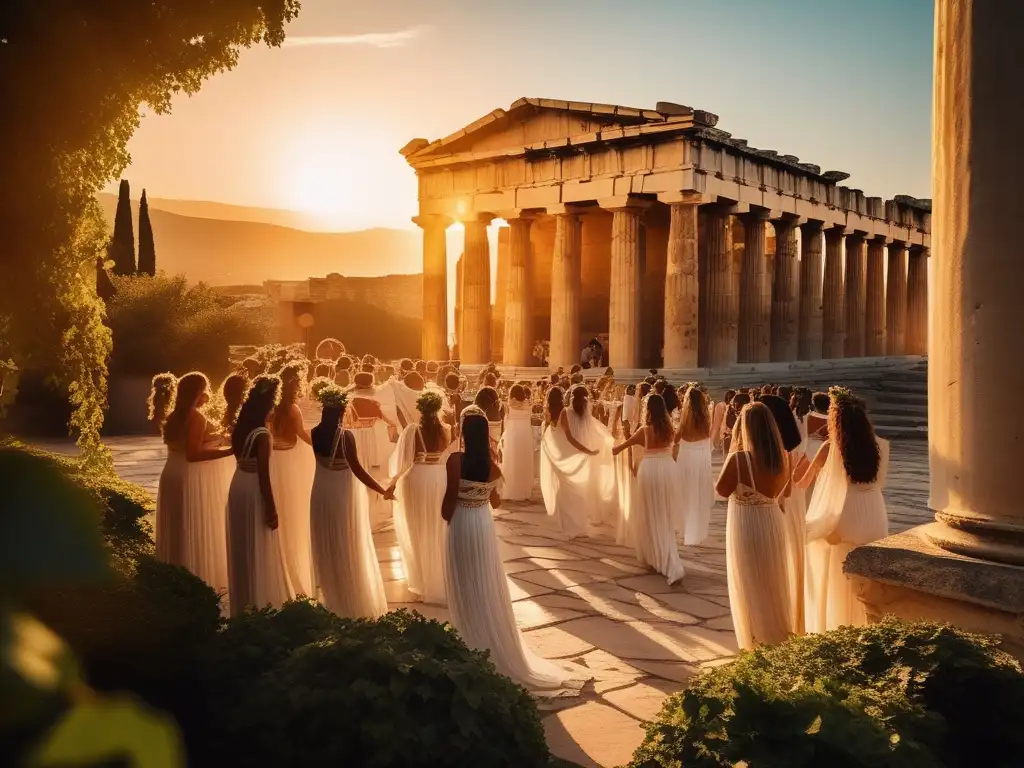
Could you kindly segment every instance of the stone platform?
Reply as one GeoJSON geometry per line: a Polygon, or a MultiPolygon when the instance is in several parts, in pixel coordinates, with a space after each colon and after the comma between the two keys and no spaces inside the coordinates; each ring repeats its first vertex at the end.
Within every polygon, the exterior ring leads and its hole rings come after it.
{"type": "MultiPolygon", "coordinates": [[[[736,651],[726,587],[724,542],[725,504],[715,504],[709,537],[703,546],[679,548],[687,572],[681,584],[669,587],[661,576],[647,572],[628,549],[615,545],[608,536],[566,541],[545,515],[538,491],[528,503],[510,503],[495,514],[516,617],[530,647],[544,657],[576,662],[587,667],[595,679],[578,699],[565,700],[544,712],[544,724],[553,753],[585,766],[617,766],[626,763],[642,739],[641,721],[655,717],[667,695],[683,689],[690,678],[705,667],[725,663],[736,651]]],[[[924,505],[927,489],[927,451],[923,441],[894,442],[886,495],[892,533],[930,521],[931,515],[924,505]]],[[[157,438],[110,438],[118,474],[155,494],[164,448],[157,438]]],[[[374,536],[391,608],[408,607],[442,620],[448,617],[444,609],[409,602],[394,532],[385,531],[374,536]]],[[[64,445],[47,445],[52,449],[70,450],[64,445]]]]}

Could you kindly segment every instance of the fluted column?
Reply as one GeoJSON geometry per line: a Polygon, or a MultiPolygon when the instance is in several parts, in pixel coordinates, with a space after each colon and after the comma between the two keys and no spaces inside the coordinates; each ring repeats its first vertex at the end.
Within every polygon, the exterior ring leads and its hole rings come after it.
{"type": "Polygon", "coordinates": [[[664,289],[664,368],[689,368],[698,366],[699,308],[698,228],[698,206],[697,201],[670,203],[670,222],[667,252],[666,279],[664,289]]]}
{"type": "Polygon", "coordinates": [[[706,367],[718,367],[737,363],[738,303],[733,276],[732,260],[727,229],[730,215],[723,207],[716,205],[704,206],[705,214],[705,236],[697,245],[704,253],[702,260],[708,265],[706,273],[702,278],[706,283],[705,290],[707,305],[704,317],[707,325],[702,334],[707,345],[702,355],[706,367]]]}
{"type": "Polygon", "coordinates": [[[744,254],[740,279],[738,362],[745,363],[767,362],[770,356],[769,329],[771,314],[770,292],[766,292],[766,228],[769,212],[764,209],[756,209],[740,216],[744,226],[744,254]]]}
{"type": "Polygon", "coordinates": [[[886,351],[886,318],[884,273],[885,265],[885,238],[875,238],[867,242],[866,290],[865,355],[871,357],[885,356],[886,351]]]}
{"type": "MultiPolygon", "coordinates": [[[[935,7],[936,31],[933,113],[933,230],[930,242],[936,253],[933,269],[931,333],[928,345],[929,391],[930,506],[944,525],[932,537],[944,547],[973,556],[1024,565],[1024,509],[1020,497],[1020,461],[1024,411],[1008,402],[1008,396],[1024,379],[1024,356],[1020,351],[1020,334],[1024,324],[1024,262],[1021,258],[1021,196],[1018,183],[1024,176],[1024,155],[1020,144],[1024,131],[1024,99],[1009,96],[1000,83],[1019,83],[1024,76],[1020,32],[1024,27],[1024,4],[994,0],[938,0],[935,7]]],[[[908,279],[914,324],[927,317],[928,285],[927,251],[912,252],[908,279]]],[[[990,577],[1013,585],[1013,575],[1000,573],[990,577]]],[[[928,333],[915,330],[915,343],[920,343],[928,333]]]]}
{"type": "Polygon", "coordinates": [[[461,359],[463,363],[477,364],[490,362],[491,307],[490,292],[490,255],[487,228],[490,218],[484,218],[465,222],[465,243],[462,281],[463,285],[462,296],[463,302],[461,352],[461,359]]]}
{"type": "Polygon", "coordinates": [[[503,215],[509,225],[509,260],[506,293],[503,344],[503,361],[506,365],[527,366],[532,358],[533,334],[533,292],[532,267],[533,257],[530,238],[532,218],[528,216],[517,216],[511,213],[503,215]]]}
{"type": "Polygon", "coordinates": [[[613,367],[635,368],[640,365],[641,273],[641,208],[608,206],[613,211],[611,253],[611,275],[609,317],[609,350],[610,362],[613,367]]]}
{"type": "Polygon", "coordinates": [[[551,328],[549,354],[549,365],[553,370],[560,366],[567,369],[579,360],[580,348],[579,337],[581,286],[581,222],[578,215],[560,206],[556,209],[548,209],[555,217],[555,231],[552,261],[551,328]]]}
{"type": "Polygon", "coordinates": [[[863,235],[856,233],[846,237],[845,294],[846,335],[843,355],[848,358],[862,357],[865,355],[866,297],[865,241],[863,235]]]}
{"type": "Polygon", "coordinates": [[[799,291],[798,360],[818,360],[822,358],[823,347],[822,342],[822,235],[823,223],[819,221],[812,221],[801,225],[801,251],[799,291]]]}
{"type": "Polygon", "coordinates": [[[421,354],[424,359],[441,361],[448,359],[447,300],[447,275],[446,230],[452,219],[438,215],[415,216],[412,221],[423,229],[422,315],[421,340],[421,354]]]}
{"type": "Polygon", "coordinates": [[[826,246],[823,285],[822,310],[822,358],[827,359],[837,359],[845,357],[845,299],[843,257],[843,242],[845,230],[839,227],[833,227],[825,231],[826,246]]]}
{"type": "Polygon", "coordinates": [[[908,266],[907,289],[907,322],[906,353],[913,355],[928,355],[928,250],[919,248],[911,248],[908,266]]]}
{"type": "Polygon", "coordinates": [[[789,217],[772,221],[776,235],[776,247],[772,280],[770,335],[770,360],[774,362],[796,361],[798,349],[798,313],[799,307],[797,295],[798,280],[796,244],[796,221],[789,217]]]}
{"type": "Polygon", "coordinates": [[[907,281],[907,252],[905,243],[897,241],[888,246],[887,284],[886,291],[886,354],[891,356],[906,355],[907,307],[908,294],[907,281]]]}

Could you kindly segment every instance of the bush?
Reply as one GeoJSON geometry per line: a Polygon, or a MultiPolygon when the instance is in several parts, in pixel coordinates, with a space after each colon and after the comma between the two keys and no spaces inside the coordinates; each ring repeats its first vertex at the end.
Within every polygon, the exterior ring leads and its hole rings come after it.
{"type": "Polygon", "coordinates": [[[162,274],[155,277],[139,276],[113,278],[117,293],[108,303],[108,323],[113,333],[113,352],[110,364],[112,374],[151,376],[169,370],[180,375],[192,370],[200,370],[214,378],[226,375],[229,365],[228,345],[263,343],[269,336],[272,318],[268,304],[258,306],[221,295],[205,284],[189,286],[184,276],[168,277],[162,274]]]}
{"type": "Polygon", "coordinates": [[[225,717],[225,730],[202,763],[242,766],[289,765],[293,766],[354,765],[369,767],[427,766],[528,767],[547,765],[548,753],[536,705],[524,690],[496,672],[483,653],[467,649],[451,627],[402,610],[375,621],[344,620],[306,601],[287,604],[281,611],[259,611],[231,621],[220,637],[210,668],[210,692],[217,700],[213,707],[225,717]]]}
{"type": "Polygon", "coordinates": [[[632,759],[631,768],[731,766],[743,760],[750,766],[915,766],[1017,766],[1024,751],[1024,731],[1019,726],[1019,713],[1024,710],[1024,676],[1017,661],[996,648],[997,641],[933,623],[908,623],[891,617],[869,627],[847,627],[824,634],[796,638],[744,654],[730,664],[703,672],[686,691],[669,698],[632,759]]]}

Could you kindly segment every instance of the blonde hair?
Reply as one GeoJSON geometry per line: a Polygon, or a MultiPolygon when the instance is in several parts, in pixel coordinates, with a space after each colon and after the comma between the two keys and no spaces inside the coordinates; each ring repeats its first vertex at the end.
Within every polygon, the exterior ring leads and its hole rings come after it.
{"type": "Polygon", "coordinates": [[[687,390],[683,398],[680,422],[680,434],[687,432],[697,433],[703,437],[710,437],[711,425],[707,396],[701,389],[695,386],[691,386],[687,390]]]}
{"type": "Polygon", "coordinates": [[[782,473],[785,469],[785,461],[786,453],[782,439],[774,418],[769,408],[762,403],[754,402],[744,407],[740,415],[740,420],[743,449],[751,454],[753,464],[756,469],[775,475],[782,473]]]}

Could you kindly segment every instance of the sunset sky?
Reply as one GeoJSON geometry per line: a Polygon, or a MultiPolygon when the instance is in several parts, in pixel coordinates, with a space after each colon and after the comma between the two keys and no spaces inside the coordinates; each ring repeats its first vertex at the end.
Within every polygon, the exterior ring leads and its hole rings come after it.
{"type": "Polygon", "coordinates": [[[650,107],[660,100],[683,103],[719,114],[721,128],[758,146],[852,174],[847,184],[887,199],[899,193],[930,197],[930,139],[932,0],[580,0],[376,0],[372,3],[343,0],[306,0],[283,48],[244,51],[237,69],[211,79],[197,96],[176,98],[170,116],[147,116],[129,146],[134,161],[125,174],[137,191],[145,186],[151,196],[289,209],[315,214],[325,229],[408,227],[416,209],[416,178],[397,151],[414,136],[434,140],[523,95],[650,107]]]}

